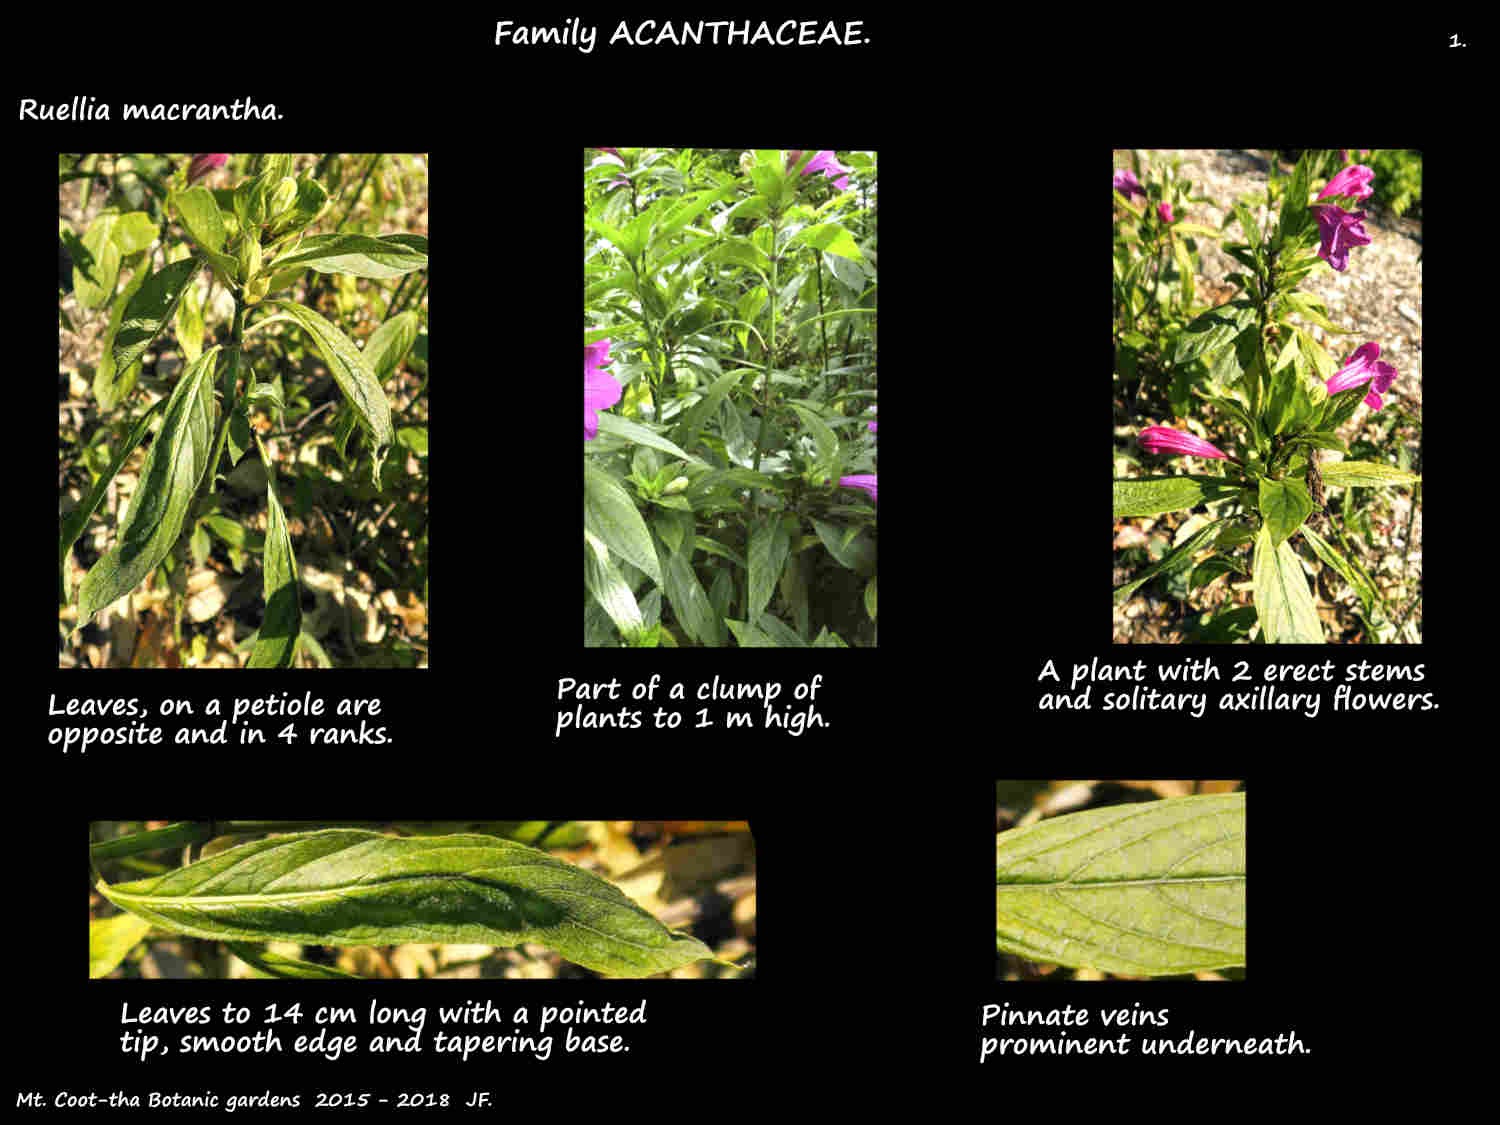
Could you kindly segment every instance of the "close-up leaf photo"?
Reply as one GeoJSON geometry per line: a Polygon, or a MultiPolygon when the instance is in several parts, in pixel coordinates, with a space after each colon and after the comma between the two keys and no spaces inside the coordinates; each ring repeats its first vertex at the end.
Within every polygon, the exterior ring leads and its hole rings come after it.
{"type": "Polygon", "coordinates": [[[128,979],[504,979],[623,978],[750,979],[754,976],[756,915],[755,846],[747,821],[493,821],[489,822],[199,821],[195,822],[95,822],[91,825],[90,978],[128,979]]]}
{"type": "Polygon", "coordinates": [[[414,668],[427,666],[428,356],[428,158],[426,154],[63,153],[59,155],[59,668],[414,668]]]}
{"type": "Polygon", "coordinates": [[[873,151],[605,148],[584,152],[585,401],[584,405],[585,647],[876,647],[877,631],[877,154],[873,151]]]}
{"type": "Polygon", "coordinates": [[[996,782],[996,915],[997,981],[1029,981],[1132,979],[1244,980],[1246,959],[1246,794],[1244,781],[1090,781],[1002,780],[996,782]]]}

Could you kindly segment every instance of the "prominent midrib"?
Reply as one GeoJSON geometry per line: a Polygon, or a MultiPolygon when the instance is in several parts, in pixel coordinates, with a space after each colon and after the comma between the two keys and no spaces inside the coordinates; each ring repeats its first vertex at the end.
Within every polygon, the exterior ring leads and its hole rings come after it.
{"type": "MultiPolygon", "coordinates": [[[[108,887],[117,904],[133,904],[144,910],[164,913],[176,909],[196,910],[217,907],[279,907],[314,901],[330,896],[347,896],[360,891],[382,889],[391,885],[422,880],[460,881],[509,892],[522,889],[468,875],[433,873],[394,876],[384,879],[303,891],[274,893],[248,892],[214,896],[193,894],[153,895],[119,890],[118,886],[108,887]]],[[[655,950],[651,945],[605,931],[570,913],[565,919],[569,924],[609,942],[650,953],[655,950]]],[[[598,898],[587,891],[553,888],[552,894],[598,898]]],[[[476,925],[491,932],[503,932],[482,919],[463,921],[459,925],[476,925]]],[[[224,925],[226,930],[238,931],[231,918],[224,925]]]]}
{"type": "MultiPolygon", "coordinates": [[[[219,905],[277,905],[311,900],[332,894],[338,895],[377,890],[396,885],[426,880],[469,883],[510,893],[534,893],[518,887],[461,873],[414,873],[298,891],[264,892],[241,892],[224,895],[207,895],[191,892],[172,894],[158,894],[124,891],[117,885],[108,887],[113,896],[149,907],[219,905]]],[[[554,894],[587,894],[565,888],[551,888],[554,894]]]]}
{"type": "Polygon", "coordinates": [[[1221,876],[1187,877],[1179,878],[1165,877],[1111,881],[1082,882],[1054,881],[1025,883],[1019,882],[997,882],[997,890],[1022,891],[1053,890],[1085,890],[1102,889],[1107,890],[1134,887],[1158,887],[1244,883],[1246,875],[1227,875],[1221,876]]]}

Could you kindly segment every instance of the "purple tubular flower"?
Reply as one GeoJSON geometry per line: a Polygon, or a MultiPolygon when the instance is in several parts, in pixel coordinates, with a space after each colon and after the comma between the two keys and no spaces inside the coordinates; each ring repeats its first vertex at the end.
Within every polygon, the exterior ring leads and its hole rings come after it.
{"type": "Polygon", "coordinates": [[[1113,179],[1113,187],[1128,198],[1138,194],[1144,198],[1146,194],[1133,172],[1127,169],[1119,169],[1114,172],[1113,179]]]}
{"type": "Polygon", "coordinates": [[[594,440],[598,433],[598,411],[605,410],[619,402],[623,393],[621,386],[610,374],[600,369],[609,362],[610,339],[604,339],[585,346],[585,399],[584,428],[585,440],[594,440]]]}
{"type": "Polygon", "coordinates": [[[1343,195],[1362,200],[1374,193],[1370,185],[1374,175],[1373,169],[1362,165],[1353,165],[1343,169],[1333,177],[1319,195],[1319,199],[1343,195]]]}
{"type": "Polygon", "coordinates": [[[1347,256],[1350,248],[1369,244],[1372,240],[1363,227],[1361,222],[1366,216],[1365,212],[1349,213],[1334,205],[1316,205],[1311,208],[1318,222],[1321,240],[1318,256],[1326,260],[1336,270],[1341,272],[1347,267],[1347,256]]]}
{"type": "Polygon", "coordinates": [[[877,422],[873,421],[868,424],[868,430],[874,435],[877,431],[877,422]]]}
{"type": "Polygon", "coordinates": [[[1382,395],[1388,391],[1399,373],[1390,364],[1378,361],[1379,347],[1376,342],[1368,342],[1353,353],[1345,365],[1326,382],[1326,390],[1330,397],[1353,386],[1368,383],[1371,389],[1364,397],[1364,402],[1376,411],[1383,407],[1382,395]]]}
{"type": "Polygon", "coordinates": [[[1227,455],[1208,442],[1193,435],[1167,427],[1153,426],[1142,430],[1138,437],[1139,444],[1149,452],[1176,455],[1189,455],[1222,459],[1229,459],[1227,455]]]}
{"type": "Polygon", "coordinates": [[[804,166],[801,174],[805,175],[818,171],[823,172],[826,177],[833,181],[833,185],[840,190],[846,190],[848,186],[848,174],[853,170],[843,166],[835,159],[833,150],[820,150],[815,157],[804,166]]]}
{"type": "Polygon", "coordinates": [[[188,171],[187,182],[190,185],[210,172],[226,163],[229,154],[223,153],[194,154],[188,171]]]}
{"type": "Polygon", "coordinates": [[[877,501],[877,474],[858,474],[839,478],[838,484],[842,487],[856,488],[865,490],[873,503],[877,501]]]}
{"type": "Polygon", "coordinates": [[[1158,210],[1159,216],[1163,222],[1169,225],[1174,222],[1173,212],[1171,204],[1164,202],[1158,205],[1158,210]]]}

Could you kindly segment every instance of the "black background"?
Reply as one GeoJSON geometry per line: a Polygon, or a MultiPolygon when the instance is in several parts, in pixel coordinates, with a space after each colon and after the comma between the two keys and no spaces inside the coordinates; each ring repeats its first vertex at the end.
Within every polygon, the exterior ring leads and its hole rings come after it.
{"type": "MultiPolygon", "coordinates": [[[[1467,959],[1440,930],[1427,882],[1393,898],[1389,881],[1430,877],[1432,817],[1472,799],[1463,791],[1439,803],[1406,790],[1414,745],[1448,777],[1467,768],[1484,652],[1465,636],[1484,606],[1469,603],[1463,487],[1445,483],[1424,495],[1426,572],[1440,590],[1423,648],[1380,652],[1382,660],[1425,664],[1438,711],[1345,719],[1333,716],[1040,715],[1033,705],[1044,660],[1180,660],[1181,655],[1109,648],[1101,449],[1106,372],[1078,357],[1084,324],[1103,329],[1102,150],[1161,140],[1107,132],[1167,112],[1143,84],[1152,53],[1079,56],[937,23],[865,21],[874,46],[839,49],[493,49],[493,23],[363,27],[347,14],[325,27],[299,12],[295,39],[242,45],[199,28],[170,28],[105,70],[71,56],[47,72],[15,73],[15,100],[275,102],[283,122],[238,124],[13,123],[6,188],[13,254],[43,262],[55,151],[432,151],[437,168],[439,307],[436,517],[441,615],[431,672],[314,677],[326,698],[379,695],[393,743],[385,749],[125,748],[64,756],[48,746],[48,699],[248,694],[240,682],[127,674],[78,682],[50,669],[47,597],[20,596],[10,763],[22,929],[12,940],[12,973],[25,978],[6,1059],[13,1090],[252,1092],[443,1091],[495,1090],[529,1105],[541,1081],[573,1111],[741,1117],[790,1106],[865,1113],[914,1095],[942,1113],[977,1095],[991,1116],[1036,1095],[1058,1106],[1184,1093],[1228,1078],[1247,1103],[1286,1092],[1277,1079],[1353,1085],[1394,1020],[1408,1032],[1434,1018],[1418,974],[1467,959]],[[879,651],[589,651],[578,648],[576,431],[547,430],[546,417],[577,416],[580,146],[648,144],[879,148],[881,171],[884,602],[879,651]],[[142,815],[403,818],[754,817],[764,907],[756,981],[736,983],[592,982],[521,987],[527,1004],[649,999],[650,1022],[624,1057],[451,1061],[409,1057],[137,1064],[118,1053],[120,1005],[447,1003],[515,992],[483,984],[244,985],[87,982],[82,967],[81,821],[142,815]],[[988,886],[995,775],[1095,776],[1110,772],[1169,778],[1204,772],[1255,778],[1251,966],[1242,985],[995,983],[988,886]],[[712,676],[792,684],[822,673],[825,729],[803,737],[708,730],[553,733],[558,678],[643,680],[653,672],[694,683],[712,676]],[[1170,1031],[1268,1038],[1294,1029],[1313,1053],[1295,1058],[978,1060],[982,1004],[1171,1007],[1170,1031]],[[1045,81],[1009,69],[1031,53],[1058,53],[1045,81]],[[1058,119],[1062,94],[1088,122],[1058,119]]],[[[22,589],[51,590],[49,424],[9,428],[13,516],[38,542],[13,531],[8,559],[22,589]]],[[[10,404],[46,418],[57,314],[46,284],[12,290],[10,404]]],[[[1459,263],[1429,236],[1427,367],[1472,372],[1459,263]]],[[[1438,390],[1427,476],[1467,481],[1478,454],[1438,390]]],[[[1427,215],[1450,234],[1455,159],[1427,146],[1427,215]]],[[[1285,134],[1204,120],[1192,141],[1276,145],[1285,134]]],[[[1271,653],[1240,646],[1216,660],[1325,659],[1328,649],[1271,653]]],[[[293,690],[276,672],[257,691],[293,690]]]]}

